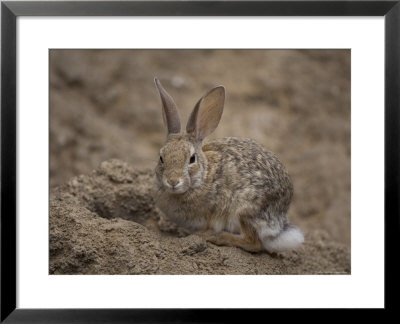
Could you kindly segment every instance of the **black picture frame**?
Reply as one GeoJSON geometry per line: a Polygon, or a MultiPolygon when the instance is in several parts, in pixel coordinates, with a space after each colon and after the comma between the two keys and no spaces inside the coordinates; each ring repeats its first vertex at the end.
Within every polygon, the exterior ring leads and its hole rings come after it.
{"type": "Polygon", "coordinates": [[[396,310],[395,292],[399,282],[396,267],[391,265],[398,255],[397,250],[400,224],[399,165],[400,148],[399,144],[400,106],[400,0],[394,1],[128,1],[76,2],[44,1],[24,2],[2,1],[1,6],[1,316],[0,321],[6,323],[82,323],[175,322],[179,323],[196,322],[231,322],[239,320],[238,313],[255,319],[264,315],[265,310],[203,310],[176,309],[172,310],[160,309],[16,309],[16,194],[17,190],[16,173],[16,126],[16,19],[20,16],[384,16],[385,24],[385,192],[385,310],[396,310]]]}

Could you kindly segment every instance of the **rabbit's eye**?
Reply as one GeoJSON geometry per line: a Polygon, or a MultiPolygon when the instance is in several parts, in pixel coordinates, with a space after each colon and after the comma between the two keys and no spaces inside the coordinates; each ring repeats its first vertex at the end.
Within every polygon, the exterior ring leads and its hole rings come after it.
{"type": "Polygon", "coordinates": [[[163,163],[164,163],[164,162],[161,156],[160,157],[160,162],[163,163]]]}
{"type": "Polygon", "coordinates": [[[195,154],[193,154],[190,159],[190,164],[194,163],[195,161],[195,154]]]}

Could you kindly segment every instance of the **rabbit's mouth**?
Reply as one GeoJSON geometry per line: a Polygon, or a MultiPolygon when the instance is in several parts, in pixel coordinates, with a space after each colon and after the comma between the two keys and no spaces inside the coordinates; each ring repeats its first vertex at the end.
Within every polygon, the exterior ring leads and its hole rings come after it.
{"type": "Polygon", "coordinates": [[[185,193],[188,190],[185,188],[166,188],[165,192],[166,191],[169,194],[177,195],[185,193]]]}
{"type": "Polygon", "coordinates": [[[177,194],[181,194],[187,191],[188,188],[187,187],[184,182],[185,181],[179,180],[181,181],[170,183],[172,182],[166,181],[164,181],[164,187],[168,193],[177,194]]]}
{"type": "Polygon", "coordinates": [[[170,193],[177,194],[181,194],[187,191],[185,190],[187,189],[177,188],[173,188],[168,190],[170,193]]]}

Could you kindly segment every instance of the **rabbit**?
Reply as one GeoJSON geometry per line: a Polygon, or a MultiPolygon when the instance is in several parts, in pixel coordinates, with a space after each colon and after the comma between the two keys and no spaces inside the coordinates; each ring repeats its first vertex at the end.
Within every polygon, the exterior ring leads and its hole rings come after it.
{"type": "Polygon", "coordinates": [[[155,171],[155,182],[157,189],[156,205],[167,218],[178,225],[203,236],[206,241],[218,245],[238,247],[249,252],[257,252],[266,251],[270,253],[276,253],[295,248],[303,242],[304,238],[301,230],[289,223],[287,214],[293,194],[293,185],[284,166],[273,153],[251,139],[229,137],[213,140],[203,144],[203,140],[215,130],[222,116],[225,98],[225,87],[217,86],[208,91],[196,104],[188,120],[185,132],[181,132],[180,116],[175,102],[163,87],[159,80],[154,78],[161,99],[163,120],[168,132],[166,142],[160,150],[160,155],[155,171]]]}

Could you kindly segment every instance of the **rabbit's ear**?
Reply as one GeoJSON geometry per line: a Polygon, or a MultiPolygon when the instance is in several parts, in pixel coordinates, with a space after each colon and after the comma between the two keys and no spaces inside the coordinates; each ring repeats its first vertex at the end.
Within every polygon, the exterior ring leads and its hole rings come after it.
{"type": "Polygon", "coordinates": [[[189,118],[186,128],[187,133],[193,133],[194,131],[197,140],[202,141],[205,137],[209,135],[215,130],[218,125],[221,118],[224,106],[225,96],[225,88],[222,86],[218,86],[212,89],[199,100],[195,106],[189,118]]]}
{"type": "Polygon", "coordinates": [[[166,91],[161,84],[159,80],[156,77],[154,80],[162,101],[163,120],[168,130],[168,134],[173,134],[180,133],[181,127],[180,118],[178,110],[176,105],[172,98],[166,91]]]}

